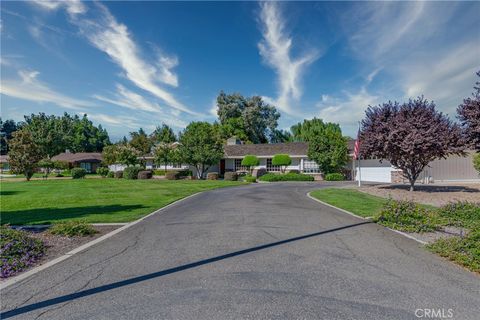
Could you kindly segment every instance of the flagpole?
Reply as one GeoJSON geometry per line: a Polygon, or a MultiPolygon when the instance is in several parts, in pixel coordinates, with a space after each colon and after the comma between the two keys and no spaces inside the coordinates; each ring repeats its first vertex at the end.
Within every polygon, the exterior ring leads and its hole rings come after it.
{"type": "MultiPolygon", "coordinates": [[[[358,187],[361,187],[361,159],[360,148],[360,144],[357,145],[359,145],[358,152],[358,187]]],[[[359,131],[358,131],[360,134],[360,121],[359,124],[359,131]]],[[[359,134],[357,134],[357,141],[359,138],[359,134]]]]}

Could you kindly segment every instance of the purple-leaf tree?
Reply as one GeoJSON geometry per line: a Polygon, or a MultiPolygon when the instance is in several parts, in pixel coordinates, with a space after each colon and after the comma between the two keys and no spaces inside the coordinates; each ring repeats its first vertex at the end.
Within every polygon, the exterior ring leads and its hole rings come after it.
{"type": "Polygon", "coordinates": [[[394,166],[402,170],[402,174],[410,182],[410,191],[413,191],[415,182],[424,168],[433,160],[439,158],[444,158],[452,154],[463,155],[464,146],[460,127],[449,120],[445,115],[436,111],[434,103],[421,97],[402,104],[390,101],[374,107],[370,106],[366,112],[366,118],[362,121],[361,140],[361,158],[369,158],[386,159],[394,166]]]}
{"type": "MultiPolygon", "coordinates": [[[[480,81],[477,81],[475,87],[473,88],[477,91],[472,94],[472,97],[464,99],[463,104],[459,105],[457,109],[457,116],[461,123],[465,138],[469,148],[473,148],[478,152],[480,152],[480,81]]],[[[476,75],[480,77],[480,71],[478,71],[476,75]]]]}

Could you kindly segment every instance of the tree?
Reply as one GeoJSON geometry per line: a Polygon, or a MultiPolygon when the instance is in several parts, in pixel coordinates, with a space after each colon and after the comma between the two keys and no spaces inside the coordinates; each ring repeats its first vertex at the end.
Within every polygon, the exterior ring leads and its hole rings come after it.
{"type": "Polygon", "coordinates": [[[38,167],[44,169],[44,178],[47,179],[50,172],[54,167],[55,164],[54,161],[53,161],[49,159],[43,159],[39,161],[37,165],[38,167]]]}
{"type": "Polygon", "coordinates": [[[102,163],[103,163],[108,166],[108,165],[112,165],[118,163],[118,151],[119,145],[109,145],[104,148],[102,154],[102,163]]]}
{"type": "Polygon", "coordinates": [[[8,145],[9,141],[12,137],[13,132],[17,131],[18,127],[15,121],[13,120],[8,120],[2,121],[1,116],[0,119],[0,153],[1,155],[5,155],[7,154],[9,149],[8,145]]]}
{"type": "MultiPolygon", "coordinates": [[[[480,81],[477,81],[475,87],[473,88],[477,91],[472,94],[472,97],[466,98],[461,105],[458,106],[457,111],[457,116],[461,123],[465,138],[467,144],[478,152],[480,152],[480,81]]],[[[478,71],[476,75],[480,77],[480,71],[478,71]]]]}
{"type": "Polygon", "coordinates": [[[293,141],[307,142],[311,141],[315,137],[324,133],[326,126],[333,125],[329,123],[324,123],[322,119],[314,118],[309,120],[305,119],[303,123],[299,122],[291,127],[292,137],[293,141]]]}
{"type": "Polygon", "coordinates": [[[195,167],[198,179],[203,178],[205,173],[211,165],[218,163],[223,156],[223,149],[221,140],[215,126],[207,122],[191,122],[182,133],[180,139],[179,151],[181,157],[184,162],[195,167]]]}
{"type": "Polygon", "coordinates": [[[34,139],[30,131],[22,129],[13,133],[9,145],[9,164],[13,173],[24,174],[28,182],[34,174],[38,162],[42,158],[39,146],[35,144],[34,139]]]}
{"type": "Polygon", "coordinates": [[[170,143],[160,142],[155,148],[154,154],[155,158],[155,163],[159,165],[164,165],[165,169],[166,172],[167,170],[167,166],[169,163],[173,163],[174,154],[175,148],[175,146],[170,143]]]}
{"type": "Polygon", "coordinates": [[[151,147],[152,149],[153,143],[151,139],[150,139],[142,128],[140,128],[138,132],[130,132],[131,139],[129,143],[129,145],[135,149],[142,159],[142,163],[145,163],[145,156],[151,152],[151,147]]]}
{"type": "Polygon", "coordinates": [[[282,174],[283,173],[285,173],[286,169],[286,167],[290,165],[293,162],[288,154],[277,154],[273,156],[272,161],[272,165],[276,166],[280,166],[282,174]]]}
{"type": "Polygon", "coordinates": [[[71,132],[66,132],[66,130],[72,130],[64,123],[60,121],[53,115],[47,115],[44,113],[39,113],[38,115],[32,114],[29,116],[25,116],[25,123],[22,128],[22,130],[27,130],[31,133],[34,143],[38,146],[41,158],[45,158],[50,159],[54,156],[63,152],[69,147],[69,137],[71,137],[71,132]]]}
{"type": "Polygon", "coordinates": [[[110,144],[109,136],[106,130],[100,125],[96,128],[85,113],[81,119],[77,114],[72,119],[66,112],[60,121],[70,122],[73,129],[70,138],[70,142],[69,149],[73,152],[101,152],[105,146],[110,144]]]}
{"type": "Polygon", "coordinates": [[[275,130],[271,133],[270,142],[271,143],[278,143],[293,142],[293,136],[290,131],[284,130],[275,130]]]}
{"type": "Polygon", "coordinates": [[[254,155],[247,155],[242,159],[241,164],[242,166],[247,167],[248,170],[251,176],[253,168],[254,167],[259,165],[259,159],[254,155]]]}
{"type": "MultiPolygon", "coordinates": [[[[280,114],[275,107],[264,102],[261,97],[257,96],[246,98],[237,93],[227,95],[222,91],[217,98],[217,112],[221,126],[228,126],[222,131],[232,133],[238,137],[245,136],[249,139],[245,141],[253,143],[268,143],[272,133],[277,127],[280,114]]],[[[229,137],[222,136],[224,139],[229,137]]]]}
{"type": "Polygon", "coordinates": [[[177,141],[177,139],[174,132],[172,128],[165,124],[162,124],[162,126],[157,126],[157,127],[150,136],[153,142],[158,143],[172,143],[177,141]]]}
{"type": "Polygon", "coordinates": [[[436,111],[435,104],[421,97],[401,104],[397,102],[389,102],[373,107],[369,107],[366,111],[366,118],[362,121],[360,138],[361,156],[369,158],[387,159],[394,166],[402,170],[402,174],[409,180],[411,192],[413,191],[415,182],[422,171],[430,162],[437,158],[445,158],[451,154],[464,155],[464,147],[460,127],[452,122],[440,112],[436,111]]]}
{"type": "Polygon", "coordinates": [[[103,164],[107,165],[119,164],[123,164],[129,166],[138,164],[138,151],[131,147],[126,145],[120,144],[106,146],[102,152],[103,164]]]}

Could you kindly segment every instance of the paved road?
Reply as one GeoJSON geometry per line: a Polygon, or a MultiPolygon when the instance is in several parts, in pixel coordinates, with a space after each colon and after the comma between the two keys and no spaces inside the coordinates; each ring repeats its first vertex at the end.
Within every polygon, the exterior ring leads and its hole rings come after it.
{"type": "Polygon", "coordinates": [[[480,293],[480,278],[424,250],[419,244],[372,223],[368,223],[320,204],[306,197],[307,191],[324,185],[300,183],[261,184],[216,190],[197,195],[168,209],[93,247],[4,290],[1,294],[3,318],[28,319],[315,319],[416,319],[414,310],[423,308],[446,309],[453,308],[453,319],[479,319],[480,293]]]}

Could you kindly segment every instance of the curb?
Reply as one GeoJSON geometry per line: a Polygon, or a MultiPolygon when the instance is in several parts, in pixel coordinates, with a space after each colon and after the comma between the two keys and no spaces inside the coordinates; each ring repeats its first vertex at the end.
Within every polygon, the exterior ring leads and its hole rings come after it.
{"type": "MultiPolygon", "coordinates": [[[[75,254],[85,250],[115,235],[120,232],[129,228],[152,216],[173,206],[183,201],[205,192],[206,191],[201,191],[185,197],[175,201],[161,208],[156,210],[141,218],[131,222],[125,224],[121,227],[110,232],[100,237],[70,251],[63,255],[32,269],[13,278],[0,283],[0,291],[31,276],[45,269],[61,262],[67,259],[75,254]]],[[[112,224],[106,224],[109,225],[114,225],[112,224]]]]}
{"type": "MultiPolygon", "coordinates": [[[[336,209],[342,212],[363,220],[371,221],[372,217],[362,217],[355,214],[351,212],[337,207],[329,204],[313,197],[311,195],[308,191],[307,195],[309,198],[322,204],[323,205],[336,209]]],[[[390,227],[385,227],[385,228],[403,236],[410,239],[415,241],[423,245],[425,245],[429,243],[419,239],[418,239],[413,236],[401,231],[389,228],[390,227]]]]}

